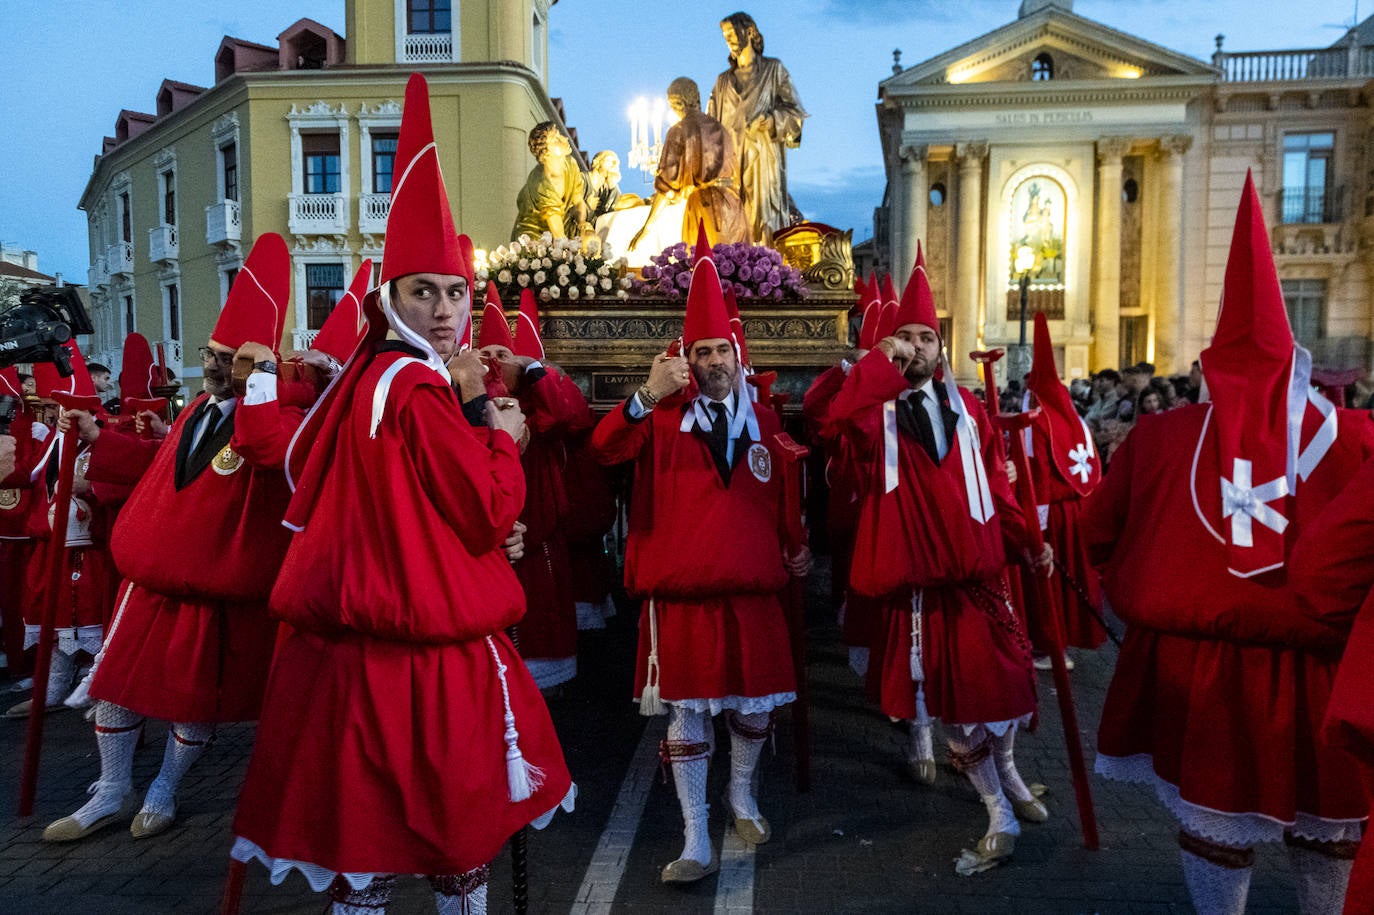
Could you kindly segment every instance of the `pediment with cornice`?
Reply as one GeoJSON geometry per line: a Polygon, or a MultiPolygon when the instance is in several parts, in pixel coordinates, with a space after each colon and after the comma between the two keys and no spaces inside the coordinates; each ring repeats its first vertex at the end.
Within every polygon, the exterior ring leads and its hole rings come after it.
{"type": "Polygon", "coordinates": [[[1052,83],[1112,79],[1134,82],[1147,77],[1210,77],[1215,74],[1210,64],[1059,9],[1047,9],[1000,28],[901,72],[880,84],[883,96],[890,97],[947,85],[987,83],[1031,82],[1033,61],[1044,52],[1049,54],[1055,66],[1052,83]]]}

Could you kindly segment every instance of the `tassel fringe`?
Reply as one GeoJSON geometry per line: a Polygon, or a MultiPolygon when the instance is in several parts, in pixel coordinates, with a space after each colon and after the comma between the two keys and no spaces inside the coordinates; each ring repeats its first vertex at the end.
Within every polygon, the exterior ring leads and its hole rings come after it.
{"type": "Polygon", "coordinates": [[[639,701],[639,711],[642,716],[651,717],[665,714],[667,710],[661,699],[659,683],[660,666],[658,656],[658,636],[654,603],[651,598],[649,603],[650,647],[647,661],[646,682],[639,701]]]}
{"type": "Polygon", "coordinates": [[[495,663],[503,695],[506,751],[506,763],[509,797],[512,802],[526,801],[544,784],[544,771],[526,760],[518,744],[519,736],[511,703],[506,675],[507,667],[501,660],[492,637],[488,636],[485,640],[495,663]]]}

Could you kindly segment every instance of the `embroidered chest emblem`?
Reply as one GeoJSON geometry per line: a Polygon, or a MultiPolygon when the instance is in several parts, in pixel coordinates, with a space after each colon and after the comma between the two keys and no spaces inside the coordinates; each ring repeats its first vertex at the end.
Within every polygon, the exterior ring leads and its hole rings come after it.
{"type": "Polygon", "coordinates": [[[749,447],[747,458],[749,468],[754,477],[761,482],[767,483],[771,479],[772,463],[771,454],[764,445],[756,443],[749,447]]]}
{"type": "Polygon", "coordinates": [[[232,450],[227,444],[214,458],[210,464],[217,474],[228,476],[237,471],[244,464],[244,458],[232,450]]]}
{"type": "Polygon", "coordinates": [[[13,510],[19,505],[21,498],[19,488],[5,488],[0,490],[0,510],[13,510]]]}

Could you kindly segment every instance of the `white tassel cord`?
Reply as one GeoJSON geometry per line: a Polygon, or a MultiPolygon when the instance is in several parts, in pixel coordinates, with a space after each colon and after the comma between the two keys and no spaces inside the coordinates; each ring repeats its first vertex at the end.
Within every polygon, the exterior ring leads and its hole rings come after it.
{"type": "Polygon", "coordinates": [[[506,751],[506,763],[510,801],[517,802],[528,799],[543,785],[544,771],[526,760],[518,744],[518,737],[506,677],[507,666],[501,660],[492,637],[488,636],[486,641],[495,664],[503,695],[506,751]]]}
{"type": "Polygon", "coordinates": [[[646,668],[646,682],[639,701],[639,711],[642,716],[651,717],[665,714],[667,710],[661,699],[659,683],[660,666],[658,656],[658,637],[655,605],[652,597],[649,602],[648,611],[650,630],[650,647],[646,668]]]}

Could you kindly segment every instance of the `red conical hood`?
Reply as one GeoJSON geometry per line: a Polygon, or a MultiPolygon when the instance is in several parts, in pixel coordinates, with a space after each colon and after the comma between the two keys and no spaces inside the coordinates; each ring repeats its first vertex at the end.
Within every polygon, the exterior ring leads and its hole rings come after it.
{"type": "Polygon", "coordinates": [[[697,240],[693,248],[692,259],[692,263],[694,267],[701,259],[714,257],[704,225],[704,221],[699,219],[698,224],[697,240]]]}
{"type": "Polygon", "coordinates": [[[73,371],[71,376],[63,377],[59,374],[56,365],[51,363],[34,363],[34,373],[36,391],[39,397],[56,401],[64,408],[94,412],[101,410],[101,403],[79,348],[75,340],[69,340],[62,347],[68,351],[73,371]]]}
{"type": "Polygon", "coordinates": [[[859,348],[865,350],[872,349],[876,344],[878,339],[876,335],[881,321],[882,307],[882,293],[876,276],[870,273],[869,282],[865,287],[860,299],[861,318],[859,348]]]}
{"type": "Polygon", "coordinates": [[[918,240],[917,258],[910,278],[903,292],[895,320],[895,327],[900,327],[910,324],[917,324],[929,327],[939,333],[939,324],[932,293],[928,279],[922,250],[918,240]]]}
{"type": "Polygon", "coordinates": [[[720,339],[733,340],[729,316],[716,267],[707,245],[707,255],[697,259],[693,269],[687,298],[682,339],[685,352],[689,352],[696,341],[707,339],[720,339]]]}
{"type": "Polygon", "coordinates": [[[521,293],[516,334],[511,348],[515,355],[526,356],[540,361],[546,357],[539,326],[539,314],[537,302],[532,290],[525,288],[521,293]]]}
{"type": "Polygon", "coordinates": [[[485,302],[477,346],[479,349],[494,345],[503,346],[514,351],[514,347],[505,314],[494,283],[488,282],[485,302]]]}
{"type": "Polygon", "coordinates": [[[726,310],[730,325],[731,335],[738,352],[741,365],[749,366],[747,343],[734,289],[732,286],[724,295],[726,310]]]}
{"type": "Polygon", "coordinates": [[[258,237],[235,279],[210,339],[235,351],[248,341],[262,344],[278,352],[289,302],[290,276],[290,258],[285,241],[276,233],[266,233],[258,237]]]}
{"type": "Polygon", "coordinates": [[[124,342],[120,374],[118,379],[121,399],[133,398],[150,399],[154,396],[152,388],[163,383],[162,373],[157,368],[149,342],[143,335],[136,332],[128,335],[124,342]]]}
{"type": "Polygon", "coordinates": [[[372,271],[372,259],[364,259],[354,277],[349,288],[326,319],[311,347],[332,357],[340,363],[346,363],[368,331],[368,323],[363,311],[362,302],[370,286],[372,271]]]}
{"type": "Polygon", "coordinates": [[[1335,441],[1334,408],[1323,398],[1309,401],[1310,355],[1296,347],[1285,308],[1260,201],[1251,177],[1247,176],[1238,210],[1225,276],[1217,328],[1210,346],[1201,353],[1200,362],[1213,407],[1210,422],[1217,440],[1221,481],[1195,476],[1194,491],[1213,507],[1221,494],[1216,530],[1228,545],[1228,570],[1242,578],[1283,566],[1287,552],[1283,528],[1291,514],[1285,494],[1292,494],[1331,444],[1320,433],[1298,459],[1302,418],[1308,410],[1332,411],[1329,439],[1335,441]]]}
{"type": "Polygon", "coordinates": [[[385,247],[379,283],[385,284],[399,277],[416,273],[430,273],[471,277],[471,266],[464,261],[441,171],[433,134],[427,83],[420,74],[412,74],[407,85],[393,172],[395,176],[387,222],[385,247]]]}
{"type": "Polygon", "coordinates": [[[1095,449],[1091,435],[1074,407],[1070,393],[1060,380],[1046,318],[1042,312],[1035,314],[1033,364],[1026,380],[1027,388],[1035,395],[1048,426],[1051,464],[1060,477],[1079,495],[1088,495],[1101,480],[1101,460],[1095,449]]]}

